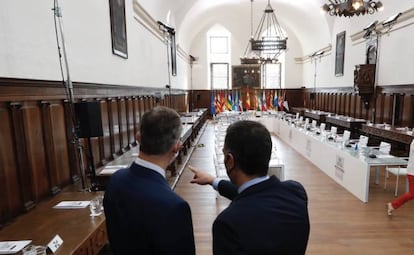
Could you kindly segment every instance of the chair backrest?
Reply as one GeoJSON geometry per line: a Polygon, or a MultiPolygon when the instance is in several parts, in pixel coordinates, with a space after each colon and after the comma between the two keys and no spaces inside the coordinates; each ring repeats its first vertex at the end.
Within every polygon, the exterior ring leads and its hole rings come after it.
{"type": "Polygon", "coordinates": [[[325,123],[321,123],[320,127],[320,131],[323,132],[325,131],[326,125],[325,123]]]}
{"type": "Polygon", "coordinates": [[[331,128],[331,135],[336,135],[337,133],[337,127],[333,126],[331,128]]]}
{"type": "Polygon", "coordinates": [[[316,128],[317,123],[316,120],[312,120],[312,128],[316,128]]]}
{"type": "Polygon", "coordinates": [[[384,142],[382,141],[379,146],[379,151],[380,151],[386,154],[389,154],[391,149],[391,144],[386,142],[384,142]]]}
{"type": "Polygon", "coordinates": [[[343,141],[347,141],[351,138],[350,137],[351,132],[347,130],[345,130],[343,134],[343,141]]]}
{"type": "Polygon", "coordinates": [[[299,113],[296,113],[296,119],[299,119],[299,113]]]}
{"type": "Polygon", "coordinates": [[[306,118],[305,121],[305,125],[308,125],[309,123],[309,118],[306,118]]]}
{"type": "Polygon", "coordinates": [[[302,122],[303,120],[303,116],[300,116],[299,118],[299,122],[302,122]]]}
{"type": "Polygon", "coordinates": [[[358,145],[360,147],[367,147],[368,141],[368,137],[363,135],[360,135],[358,145]]]}

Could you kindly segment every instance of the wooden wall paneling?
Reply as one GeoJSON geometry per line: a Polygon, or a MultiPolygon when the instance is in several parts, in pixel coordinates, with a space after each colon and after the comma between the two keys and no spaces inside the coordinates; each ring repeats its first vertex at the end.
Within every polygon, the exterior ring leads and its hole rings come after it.
{"type": "Polygon", "coordinates": [[[111,158],[113,159],[117,157],[116,143],[117,144],[119,145],[118,139],[115,137],[119,135],[115,133],[118,128],[118,127],[116,123],[118,122],[117,115],[117,113],[114,120],[114,112],[118,113],[117,112],[116,102],[113,98],[109,98],[107,100],[108,108],[108,112],[109,128],[110,134],[111,154],[111,158]]]}
{"type": "Polygon", "coordinates": [[[120,147],[122,152],[124,152],[129,149],[128,133],[127,112],[126,102],[125,98],[118,98],[117,103],[118,101],[118,113],[119,125],[120,143],[120,147]]]}
{"type": "Polygon", "coordinates": [[[126,99],[126,109],[127,133],[127,139],[128,147],[132,146],[135,142],[134,135],[135,128],[134,121],[134,113],[133,98],[129,97],[127,98],[126,99]]]}
{"type": "MultiPolygon", "coordinates": [[[[43,138],[43,132],[42,113],[40,105],[37,101],[24,102],[22,109],[23,115],[23,119],[27,152],[29,163],[28,169],[32,170],[32,183],[35,199],[38,200],[49,194],[51,185],[49,181],[49,174],[47,170],[46,147],[43,138]]],[[[56,168],[50,171],[57,171],[56,168]]],[[[64,146],[68,145],[64,142],[64,146]]]]}
{"type": "Polygon", "coordinates": [[[11,117],[11,110],[9,106],[6,102],[0,102],[0,118],[2,122],[0,126],[0,195],[0,230],[2,225],[21,212],[23,208],[22,201],[23,194],[21,193],[18,172],[20,171],[17,167],[17,158],[19,150],[17,150],[14,139],[14,130],[13,121],[11,117]]]}
{"type": "Polygon", "coordinates": [[[316,93],[315,98],[316,98],[315,109],[319,109],[322,110],[323,108],[323,94],[321,93],[316,93]]]}
{"type": "Polygon", "coordinates": [[[351,116],[351,112],[350,110],[351,104],[351,100],[352,94],[348,93],[346,93],[345,96],[344,115],[349,116],[351,116]]]}
{"type": "Polygon", "coordinates": [[[334,113],[335,112],[334,105],[334,97],[333,93],[328,93],[328,106],[327,111],[330,112],[334,113]]]}
{"type": "Polygon", "coordinates": [[[50,187],[49,188],[52,194],[57,194],[60,190],[60,186],[64,186],[70,183],[71,179],[71,173],[69,161],[69,150],[68,152],[69,144],[65,131],[65,124],[64,107],[61,101],[50,102],[46,101],[42,101],[41,104],[43,128],[43,136],[46,152],[46,160],[50,187]]]}
{"type": "Polygon", "coordinates": [[[27,151],[26,143],[25,136],[26,138],[25,130],[23,113],[22,109],[22,104],[13,102],[11,104],[10,102],[12,120],[12,124],[13,136],[15,147],[14,146],[15,151],[13,152],[17,158],[16,164],[18,176],[18,185],[21,191],[21,196],[23,208],[27,211],[31,210],[35,205],[35,197],[33,191],[32,182],[33,184],[31,165],[28,158],[27,151]]]}
{"type": "Polygon", "coordinates": [[[414,126],[414,95],[406,94],[405,94],[403,98],[402,107],[402,111],[401,115],[402,117],[401,126],[413,128],[414,126]]]}
{"type": "Polygon", "coordinates": [[[142,117],[145,112],[145,98],[142,96],[140,96],[139,99],[139,107],[140,115],[140,119],[142,119],[142,117]]]}
{"type": "Polygon", "coordinates": [[[142,98],[143,102],[142,104],[143,106],[142,110],[143,108],[143,113],[147,112],[149,109],[148,104],[148,100],[147,96],[143,96],[142,98]]]}
{"type": "Polygon", "coordinates": [[[118,105],[117,99],[114,99],[110,102],[111,106],[111,113],[112,121],[113,137],[114,145],[113,150],[113,156],[114,158],[121,154],[121,148],[120,129],[120,123],[118,105]]]}
{"type": "Polygon", "coordinates": [[[68,151],[69,162],[70,170],[70,175],[74,183],[80,180],[80,158],[79,151],[82,149],[78,146],[81,144],[75,142],[80,140],[74,138],[78,137],[73,132],[75,129],[73,123],[73,105],[66,100],[64,100],[63,103],[64,114],[65,124],[65,132],[67,141],[69,141],[67,145],[68,151]]]}
{"type": "Polygon", "coordinates": [[[350,97],[350,106],[349,110],[350,112],[349,116],[354,117],[355,119],[356,115],[356,96],[355,94],[351,94],[350,97]]]}
{"type": "Polygon", "coordinates": [[[133,105],[133,126],[134,124],[133,131],[133,135],[134,145],[136,145],[136,141],[135,136],[139,130],[140,116],[139,102],[139,98],[137,97],[133,97],[133,101],[132,99],[133,105]]]}
{"type": "Polygon", "coordinates": [[[339,102],[338,107],[340,116],[341,115],[345,115],[345,105],[346,95],[345,93],[341,93],[340,95],[339,93],[339,102]]]}
{"type": "Polygon", "coordinates": [[[111,140],[111,124],[109,120],[109,114],[110,116],[108,105],[108,101],[106,100],[100,100],[101,116],[102,120],[103,136],[99,138],[100,142],[100,156],[101,164],[104,165],[109,161],[112,159],[111,140]]]}
{"type": "Polygon", "coordinates": [[[376,95],[375,104],[375,123],[382,123],[385,121],[383,121],[384,103],[384,98],[383,94],[378,94],[376,95]]]}
{"type": "Polygon", "coordinates": [[[100,157],[100,142],[99,137],[92,137],[90,138],[92,147],[92,152],[93,162],[95,169],[101,166],[102,162],[101,158],[100,157]]]}
{"type": "Polygon", "coordinates": [[[392,122],[392,117],[393,99],[393,94],[384,94],[383,109],[383,122],[386,123],[391,124],[392,122]]]}
{"type": "Polygon", "coordinates": [[[323,95],[323,102],[322,109],[323,111],[327,111],[328,109],[328,94],[324,92],[322,93],[323,95]]]}
{"type": "Polygon", "coordinates": [[[355,118],[363,118],[362,113],[363,104],[362,103],[361,96],[357,95],[355,97],[355,118]]]}

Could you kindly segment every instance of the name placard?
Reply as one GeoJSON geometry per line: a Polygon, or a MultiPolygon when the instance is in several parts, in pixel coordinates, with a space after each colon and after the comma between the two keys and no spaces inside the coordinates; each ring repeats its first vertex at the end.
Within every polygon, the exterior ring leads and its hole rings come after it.
{"type": "Polygon", "coordinates": [[[63,241],[59,235],[56,235],[48,244],[47,246],[53,254],[54,253],[55,253],[58,248],[63,244],[63,241]]]}

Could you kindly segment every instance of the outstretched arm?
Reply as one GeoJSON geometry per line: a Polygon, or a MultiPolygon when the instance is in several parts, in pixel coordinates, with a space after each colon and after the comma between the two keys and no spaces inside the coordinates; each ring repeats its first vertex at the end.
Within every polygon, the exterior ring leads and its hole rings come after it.
{"type": "Polygon", "coordinates": [[[231,200],[238,194],[237,191],[237,187],[229,181],[227,180],[222,180],[218,179],[210,174],[206,172],[196,168],[192,166],[189,166],[189,168],[194,174],[194,176],[190,183],[194,183],[202,185],[206,185],[208,184],[213,186],[219,193],[221,195],[231,200]],[[216,182],[214,185],[212,183],[216,182]]]}
{"type": "Polygon", "coordinates": [[[213,180],[214,182],[215,177],[206,172],[196,168],[192,166],[189,166],[189,168],[194,174],[194,176],[192,180],[191,179],[191,183],[194,183],[202,185],[206,185],[208,184],[213,185],[213,180]]]}

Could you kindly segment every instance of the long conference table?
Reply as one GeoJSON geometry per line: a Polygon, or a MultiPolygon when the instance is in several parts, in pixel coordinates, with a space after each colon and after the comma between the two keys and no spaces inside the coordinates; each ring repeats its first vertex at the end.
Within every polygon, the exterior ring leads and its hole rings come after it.
{"type": "Polygon", "coordinates": [[[263,124],[272,132],[277,135],[280,139],[287,143],[319,168],[332,179],[354,195],[363,202],[368,202],[370,177],[370,171],[376,167],[390,165],[407,165],[407,160],[400,158],[390,155],[383,155],[377,150],[368,148],[356,150],[352,147],[351,148],[345,147],[342,143],[329,140],[323,133],[319,134],[300,127],[296,127],[294,122],[283,119],[282,115],[279,114],[275,115],[265,115],[257,119],[263,124]],[[367,155],[376,154],[376,158],[372,158],[367,155]]]}

